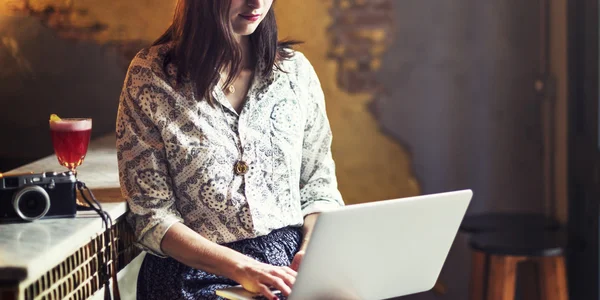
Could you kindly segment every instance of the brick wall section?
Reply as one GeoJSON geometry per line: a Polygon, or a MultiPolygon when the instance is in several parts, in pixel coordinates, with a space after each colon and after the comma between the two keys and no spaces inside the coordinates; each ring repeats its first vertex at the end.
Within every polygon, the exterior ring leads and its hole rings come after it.
{"type": "Polygon", "coordinates": [[[382,56],[392,42],[394,22],[392,0],[334,0],[331,12],[333,19],[332,26],[328,29],[331,37],[331,48],[328,55],[338,62],[337,80],[340,86],[348,92],[373,92],[378,91],[380,86],[376,80],[375,72],[380,69],[382,56]]]}

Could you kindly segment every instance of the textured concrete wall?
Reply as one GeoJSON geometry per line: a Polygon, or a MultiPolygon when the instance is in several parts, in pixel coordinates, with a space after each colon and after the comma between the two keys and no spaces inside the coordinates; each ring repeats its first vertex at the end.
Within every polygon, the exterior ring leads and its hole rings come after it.
{"type": "Polygon", "coordinates": [[[126,68],[133,54],[156,38],[170,22],[175,1],[156,0],[152,1],[50,0],[6,0],[0,2],[0,105],[5,108],[0,111],[0,139],[4,142],[0,150],[0,172],[52,153],[47,121],[50,113],[56,113],[63,116],[85,116],[94,118],[93,131],[96,136],[113,131],[118,99],[126,68]]]}
{"type": "Polygon", "coordinates": [[[94,118],[93,131],[97,135],[113,131],[119,93],[123,82],[125,70],[133,54],[156,38],[170,22],[175,1],[156,0],[151,1],[52,0],[0,0],[0,104],[4,109],[0,110],[0,138],[3,142],[0,152],[0,172],[29,161],[52,153],[47,122],[50,112],[64,116],[85,116],[94,118]]]}
{"type": "MultiPolygon", "coordinates": [[[[6,45],[0,48],[0,58],[12,67],[3,71],[5,79],[0,85],[0,102],[10,103],[11,109],[0,112],[0,124],[14,128],[18,126],[40,138],[4,132],[0,137],[14,142],[2,148],[0,155],[9,158],[20,156],[27,159],[52,153],[46,133],[47,117],[51,112],[67,116],[93,116],[96,133],[109,132],[113,129],[116,106],[125,68],[132,54],[155,39],[170,22],[175,1],[155,0],[143,1],[69,0],[12,0],[0,2],[0,18],[5,25],[0,28],[0,35],[6,45]]],[[[361,24],[381,22],[380,16],[390,15],[390,1],[307,0],[301,1],[280,1],[276,4],[281,36],[307,41],[300,48],[313,63],[320,77],[327,100],[329,114],[334,134],[333,150],[337,165],[340,188],[348,204],[419,194],[417,181],[411,176],[409,158],[403,148],[395,141],[381,133],[377,123],[367,109],[375,91],[374,72],[380,65],[378,60],[385,50],[386,38],[392,37],[384,30],[361,29],[361,24]],[[366,92],[361,94],[348,94],[347,90],[366,92]],[[365,7],[370,9],[360,14],[365,7]]]]}
{"type": "MultiPolygon", "coordinates": [[[[102,47],[95,43],[85,41],[74,42],[58,38],[54,31],[40,24],[39,20],[25,16],[0,16],[0,108],[0,140],[2,144],[0,148],[0,171],[4,171],[26,162],[52,153],[48,125],[48,118],[51,113],[73,117],[93,117],[93,134],[105,133],[113,130],[119,91],[124,79],[123,56],[114,49],[102,47]]],[[[57,170],[61,169],[57,162],[57,170]]]]}
{"type": "MultiPolygon", "coordinates": [[[[532,99],[531,81],[536,76],[537,36],[537,1],[487,2],[468,0],[441,3],[433,0],[314,0],[292,1],[280,0],[277,5],[281,36],[306,41],[300,48],[312,62],[320,77],[334,134],[334,154],[337,164],[340,187],[347,203],[356,203],[439,191],[458,188],[474,187],[476,196],[472,210],[541,210],[543,203],[538,194],[541,189],[540,164],[539,107],[532,99]],[[410,173],[414,166],[419,181],[410,173]],[[377,119],[369,110],[371,105],[377,119]]],[[[78,116],[93,116],[96,134],[113,130],[117,101],[128,59],[141,47],[147,45],[163,31],[171,19],[175,0],[2,0],[0,4],[0,85],[0,141],[0,159],[31,158],[52,153],[46,124],[49,113],[78,116]]],[[[551,41],[552,71],[558,79],[556,119],[566,125],[565,1],[552,1],[553,30],[551,41]]],[[[450,289],[445,299],[466,299],[469,258],[464,236],[459,236],[441,276],[450,289]]],[[[557,125],[557,213],[564,219],[566,211],[565,157],[566,127],[557,125]]],[[[431,294],[422,294],[413,299],[430,299],[431,294]]]]}
{"type": "Polygon", "coordinates": [[[347,203],[358,203],[419,194],[419,186],[410,171],[410,158],[398,142],[381,133],[378,123],[369,111],[368,106],[374,97],[373,93],[356,94],[347,92],[338,84],[338,73],[339,67],[337,61],[329,59],[328,53],[334,48],[328,29],[332,24],[331,10],[335,4],[341,4],[335,1],[306,0],[302,1],[281,1],[276,5],[281,36],[304,40],[305,44],[300,47],[315,67],[325,93],[328,112],[334,135],[333,151],[337,166],[340,188],[347,203]]]}
{"type": "Polygon", "coordinates": [[[91,39],[98,43],[106,43],[123,41],[128,42],[136,40],[151,41],[157,37],[171,21],[175,0],[114,1],[92,0],[5,0],[0,2],[0,14],[9,15],[21,15],[25,13],[36,16],[63,38],[71,38],[76,40],[91,39]]]}

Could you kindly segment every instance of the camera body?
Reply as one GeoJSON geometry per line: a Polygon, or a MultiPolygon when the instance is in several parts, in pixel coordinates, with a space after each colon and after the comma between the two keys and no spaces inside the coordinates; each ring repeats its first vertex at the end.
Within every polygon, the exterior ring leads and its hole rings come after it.
{"type": "Polygon", "coordinates": [[[71,171],[61,173],[49,172],[34,174],[23,174],[8,176],[0,176],[0,222],[21,221],[32,221],[43,218],[75,217],[77,211],[76,198],[76,177],[71,171]]]}

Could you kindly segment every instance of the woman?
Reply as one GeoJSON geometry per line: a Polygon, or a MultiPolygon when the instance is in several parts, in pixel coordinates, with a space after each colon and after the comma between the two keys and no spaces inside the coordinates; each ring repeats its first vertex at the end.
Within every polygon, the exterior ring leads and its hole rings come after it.
{"type": "Polygon", "coordinates": [[[138,280],[138,299],[215,299],[215,289],[241,284],[247,290],[261,294],[270,299],[277,299],[270,288],[279,289],[285,295],[289,294],[318,213],[344,205],[337,187],[334,163],[331,156],[331,132],[326,114],[323,93],[314,69],[302,54],[291,50],[292,42],[278,42],[276,23],[271,0],[178,0],[172,25],[150,48],[140,51],[130,65],[121,96],[117,119],[117,146],[121,187],[130,209],[129,220],[135,231],[138,244],[151,254],[145,257],[138,280]]]}

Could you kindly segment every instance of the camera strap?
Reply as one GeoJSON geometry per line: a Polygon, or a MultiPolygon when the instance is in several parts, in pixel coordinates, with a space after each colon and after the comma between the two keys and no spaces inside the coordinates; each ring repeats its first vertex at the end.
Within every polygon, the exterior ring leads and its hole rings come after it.
{"type": "Polygon", "coordinates": [[[110,280],[112,277],[113,285],[113,290],[114,300],[121,300],[120,295],[117,278],[117,268],[116,263],[118,258],[116,241],[115,240],[111,229],[113,224],[112,219],[108,213],[103,210],[101,204],[97,200],[90,189],[82,182],[78,180],[76,186],[85,202],[90,206],[84,210],[94,210],[100,217],[104,223],[105,231],[103,232],[104,250],[97,253],[98,259],[98,269],[100,281],[104,286],[104,300],[112,300],[110,289],[110,280]]]}

